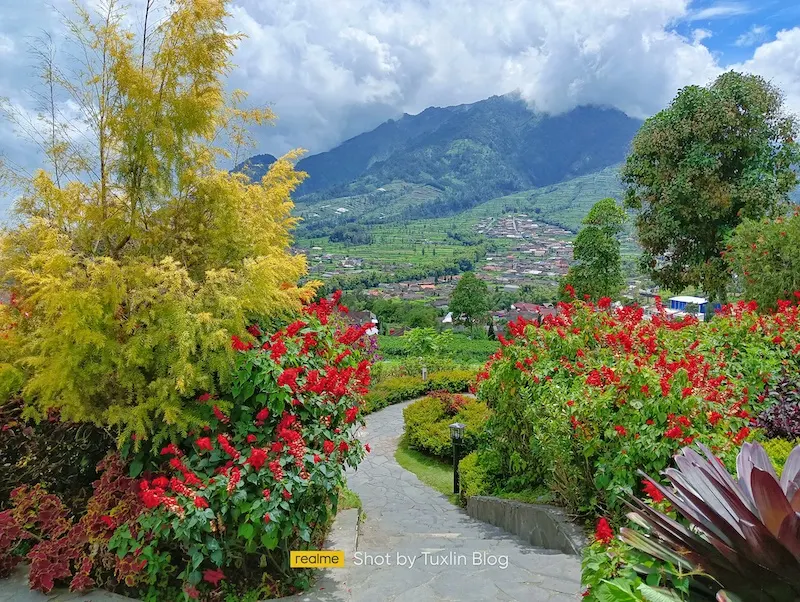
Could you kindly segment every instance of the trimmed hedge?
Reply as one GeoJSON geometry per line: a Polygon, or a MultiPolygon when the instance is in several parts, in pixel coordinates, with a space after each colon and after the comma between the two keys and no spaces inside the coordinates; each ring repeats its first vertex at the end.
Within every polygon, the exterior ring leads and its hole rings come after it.
{"type": "Polygon", "coordinates": [[[458,466],[460,486],[460,501],[462,505],[466,505],[467,499],[472,496],[489,494],[492,489],[490,483],[490,476],[485,468],[479,461],[479,455],[476,450],[461,459],[458,466]]]}
{"type": "Polygon", "coordinates": [[[436,394],[417,401],[403,410],[406,439],[410,447],[432,456],[445,457],[452,452],[449,425],[454,422],[460,422],[466,425],[462,450],[473,450],[491,413],[485,403],[476,399],[458,395],[436,394]]]}
{"type": "Polygon", "coordinates": [[[430,374],[427,381],[423,381],[421,377],[409,376],[401,376],[388,378],[374,385],[371,390],[365,397],[364,413],[370,413],[391,405],[419,397],[431,391],[446,391],[452,393],[467,392],[474,381],[476,372],[468,370],[450,370],[430,374]]]}

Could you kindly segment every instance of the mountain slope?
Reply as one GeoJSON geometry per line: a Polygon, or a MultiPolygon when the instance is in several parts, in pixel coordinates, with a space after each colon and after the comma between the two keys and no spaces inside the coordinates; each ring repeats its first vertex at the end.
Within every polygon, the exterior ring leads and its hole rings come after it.
{"type": "MultiPolygon", "coordinates": [[[[642,123],[616,110],[589,106],[553,116],[533,113],[521,99],[507,95],[493,97],[472,104],[428,109],[417,115],[406,115],[346,141],[332,150],[302,159],[296,166],[310,175],[295,194],[298,205],[311,204],[322,200],[370,194],[394,183],[425,185],[439,191],[439,195],[402,208],[406,218],[448,215],[466,210],[490,199],[533,188],[547,186],[617,164],[624,159],[631,139],[642,123]]],[[[386,215],[397,213],[390,207],[384,206],[386,215]]],[[[253,177],[258,178],[263,173],[253,169],[253,177]]]]}
{"type": "Polygon", "coordinates": [[[276,157],[270,154],[260,154],[249,158],[236,166],[232,171],[235,172],[245,172],[253,181],[257,181],[261,180],[271,165],[278,160],[276,157]]]}

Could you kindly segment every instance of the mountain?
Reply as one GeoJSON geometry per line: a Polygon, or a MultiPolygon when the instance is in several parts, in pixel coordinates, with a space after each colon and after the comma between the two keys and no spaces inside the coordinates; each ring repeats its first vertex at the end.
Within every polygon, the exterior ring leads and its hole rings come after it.
{"type": "Polygon", "coordinates": [[[271,165],[277,161],[276,157],[270,154],[260,154],[251,157],[235,166],[232,172],[243,172],[247,174],[252,181],[260,181],[271,165]]]}
{"type": "MultiPolygon", "coordinates": [[[[348,140],[331,150],[299,160],[297,167],[310,175],[295,194],[298,205],[328,199],[368,194],[397,182],[426,186],[438,192],[433,197],[404,208],[404,217],[424,217],[457,213],[491,199],[538,187],[544,187],[617,164],[626,156],[631,139],[642,123],[617,110],[592,106],[579,107],[561,115],[548,115],[531,112],[524,101],[512,95],[492,97],[472,104],[428,109],[416,115],[406,115],[348,140]]],[[[252,169],[255,178],[264,172],[252,169]]]]}

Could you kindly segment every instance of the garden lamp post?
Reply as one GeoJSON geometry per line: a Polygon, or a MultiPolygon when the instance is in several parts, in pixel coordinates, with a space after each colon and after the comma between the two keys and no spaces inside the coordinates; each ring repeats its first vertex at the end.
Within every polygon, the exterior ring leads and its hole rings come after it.
{"type": "Polygon", "coordinates": [[[449,425],[453,450],[453,467],[454,473],[453,484],[454,494],[458,494],[460,490],[459,485],[458,463],[461,450],[461,445],[466,425],[462,423],[454,423],[449,425]]]}

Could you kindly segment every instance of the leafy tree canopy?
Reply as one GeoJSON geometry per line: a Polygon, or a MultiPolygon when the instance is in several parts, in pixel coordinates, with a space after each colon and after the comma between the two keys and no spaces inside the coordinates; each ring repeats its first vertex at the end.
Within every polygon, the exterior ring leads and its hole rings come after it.
{"type": "MultiPolygon", "coordinates": [[[[46,104],[52,108],[32,130],[51,166],[30,176],[9,171],[5,174],[23,192],[16,206],[18,225],[3,232],[0,241],[0,286],[13,294],[11,304],[0,306],[0,374],[4,396],[22,396],[29,414],[40,416],[53,407],[67,420],[83,420],[120,428],[120,439],[174,428],[184,432],[197,421],[195,396],[224,389],[232,368],[231,338],[255,319],[266,320],[299,309],[301,301],[313,295],[316,283],[297,288],[296,282],[306,271],[304,256],[289,254],[291,192],[303,179],[286,157],[276,162],[259,183],[217,168],[217,161],[236,158],[248,141],[247,126],[267,123],[274,117],[268,109],[245,109],[243,92],[226,93],[223,80],[239,37],[225,32],[226,0],[175,0],[165,20],[142,31],[113,0],[95,14],[75,3],[76,18],[67,22],[80,64],[75,72],[62,70],[49,50],[41,55],[46,104]],[[79,119],[64,120],[56,108],[66,100],[79,109],[79,119]]],[[[25,122],[6,104],[7,115],[24,130],[25,122]]]]}
{"type": "Polygon", "coordinates": [[[656,283],[677,292],[693,285],[700,287],[716,298],[724,298],[730,272],[721,255],[725,239],[743,219],[758,219],[772,212],[788,199],[788,194],[797,184],[797,175],[791,168],[800,161],[800,151],[796,142],[798,131],[797,120],[783,112],[783,100],[780,91],[760,77],[730,71],[720,76],[708,87],[690,86],[682,89],[669,107],[647,120],[633,141],[632,150],[623,169],[622,178],[627,187],[625,204],[638,212],[636,223],[639,241],[643,248],[642,264],[656,283]]]}
{"type": "Polygon", "coordinates": [[[459,280],[451,295],[448,309],[456,316],[464,316],[467,324],[484,317],[489,310],[489,295],[488,288],[485,282],[477,278],[473,272],[465,272],[459,280]]]}
{"type": "Polygon", "coordinates": [[[617,237],[621,231],[627,217],[623,209],[611,197],[596,202],[583,221],[584,226],[575,239],[573,253],[576,264],[571,266],[561,283],[561,298],[568,297],[566,289],[568,285],[572,287],[576,296],[581,299],[586,296],[595,301],[602,297],[615,297],[624,283],[620,254],[620,244],[617,237]]]}

